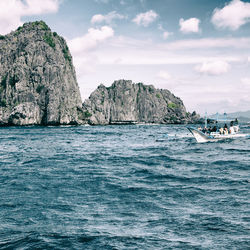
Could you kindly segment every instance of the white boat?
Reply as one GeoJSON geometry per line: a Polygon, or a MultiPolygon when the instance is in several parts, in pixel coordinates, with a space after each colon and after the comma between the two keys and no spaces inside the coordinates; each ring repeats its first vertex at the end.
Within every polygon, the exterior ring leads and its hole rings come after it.
{"type": "Polygon", "coordinates": [[[230,139],[232,139],[242,137],[246,137],[249,135],[245,134],[238,133],[230,134],[221,134],[218,132],[211,132],[210,134],[206,133],[204,133],[201,131],[195,128],[191,127],[187,127],[188,129],[193,135],[198,143],[209,142],[213,142],[221,140],[230,139]]]}
{"type": "Polygon", "coordinates": [[[206,113],[205,116],[205,124],[204,129],[197,129],[193,127],[187,127],[188,129],[192,134],[195,138],[197,142],[201,143],[204,142],[211,142],[228,139],[232,139],[242,137],[248,137],[248,135],[246,134],[239,133],[239,128],[238,121],[237,117],[234,121],[227,119],[226,115],[228,114],[224,113],[224,118],[219,120],[218,116],[218,112],[216,120],[214,119],[209,119],[215,122],[215,127],[214,125],[215,130],[211,130],[207,129],[208,120],[207,115],[206,113]],[[224,127],[220,126],[219,127],[219,123],[225,124],[224,127]],[[230,123],[230,127],[228,130],[227,123],[230,123]],[[211,132],[211,131],[215,131],[216,132],[211,132]]]}

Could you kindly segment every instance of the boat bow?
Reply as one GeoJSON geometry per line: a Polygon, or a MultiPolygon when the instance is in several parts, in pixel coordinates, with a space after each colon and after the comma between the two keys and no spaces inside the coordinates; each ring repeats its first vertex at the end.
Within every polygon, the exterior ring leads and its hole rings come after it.
{"type": "Polygon", "coordinates": [[[213,141],[215,140],[214,136],[208,135],[197,129],[192,127],[187,127],[187,128],[193,135],[197,141],[197,142],[201,143],[204,142],[213,141]]]}

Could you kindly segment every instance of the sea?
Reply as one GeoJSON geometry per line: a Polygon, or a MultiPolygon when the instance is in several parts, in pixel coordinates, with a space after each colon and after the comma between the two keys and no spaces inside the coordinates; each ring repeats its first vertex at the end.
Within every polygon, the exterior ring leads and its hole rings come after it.
{"type": "MultiPolygon", "coordinates": [[[[107,126],[12,127],[0,128],[0,249],[250,249],[250,137],[198,144],[184,125],[130,125],[122,126],[107,126]]],[[[250,127],[243,125],[240,132],[250,134],[250,127]]]]}

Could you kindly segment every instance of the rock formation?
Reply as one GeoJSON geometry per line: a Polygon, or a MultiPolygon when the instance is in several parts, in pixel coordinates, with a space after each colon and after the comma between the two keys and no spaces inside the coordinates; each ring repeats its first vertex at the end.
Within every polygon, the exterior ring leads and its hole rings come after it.
{"type": "Polygon", "coordinates": [[[187,112],[180,98],[176,97],[169,90],[157,89],[151,85],[145,85],[141,83],[133,84],[132,81],[122,80],[114,82],[111,87],[106,87],[101,84],[90,96],[83,104],[83,108],[85,112],[85,117],[88,117],[88,122],[93,125],[100,124],[118,124],[123,123],[125,124],[137,122],[167,124],[173,124],[192,123],[200,121],[200,117],[194,112],[191,114],[187,112]]]}
{"type": "Polygon", "coordinates": [[[54,32],[52,33],[49,27],[43,21],[37,22],[27,23],[5,36],[0,36],[0,125],[29,125],[33,124],[42,125],[77,124],[81,123],[82,111],[82,104],[71,56],[65,40],[54,32]]]}

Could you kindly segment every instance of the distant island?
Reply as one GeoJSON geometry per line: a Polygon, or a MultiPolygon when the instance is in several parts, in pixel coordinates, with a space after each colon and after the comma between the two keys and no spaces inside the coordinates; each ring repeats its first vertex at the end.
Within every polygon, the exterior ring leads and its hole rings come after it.
{"type": "Polygon", "coordinates": [[[45,22],[39,21],[26,23],[6,36],[0,36],[0,126],[45,125],[68,125],[72,124],[76,125],[85,124],[96,125],[119,124],[149,123],[168,124],[200,123],[203,120],[195,112],[191,113],[187,112],[182,100],[167,90],[161,89],[157,89],[152,85],[145,85],[142,83],[133,83],[129,80],[119,80],[114,82],[111,87],[106,87],[102,84],[92,93],[88,99],[82,102],[71,55],[65,40],[55,32],[52,32],[45,22]]]}
{"type": "Polygon", "coordinates": [[[142,83],[134,83],[130,80],[117,80],[110,87],[106,87],[102,84],[97,88],[83,104],[84,113],[89,116],[88,123],[94,125],[100,124],[104,125],[109,124],[121,124],[144,123],[173,124],[196,123],[202,122],[200,116],[196,114],[196,112],[191,113],[187,112],[182,100],[174,95],[169,90],[163,89],[157,89],[152,85],[145,85],[142,83]]]}

